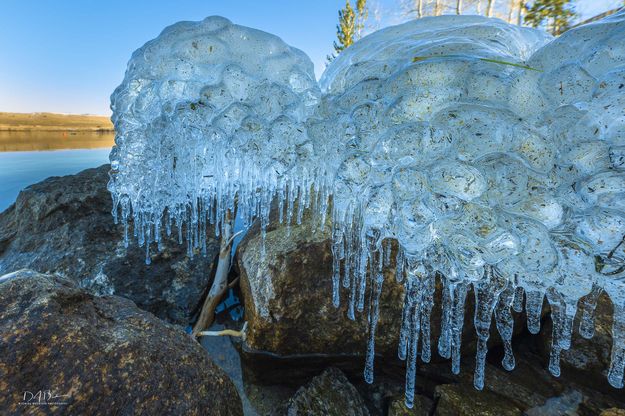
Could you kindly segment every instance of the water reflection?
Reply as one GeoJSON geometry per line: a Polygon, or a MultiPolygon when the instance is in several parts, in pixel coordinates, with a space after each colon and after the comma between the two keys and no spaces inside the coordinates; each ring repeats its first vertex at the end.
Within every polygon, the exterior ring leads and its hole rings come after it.
{"type": "Polygon", "coordinates": [[[85,149],[42,151],[8,152],[0,152],[0,213],[14,202],[20,190],[29,185],[43,180],[51,176],[60,176],[74,174],[88,168],[97,167],[108,162],[110,147],[99,149],[85,149]]]}
{"type": "Polygon", "coordinates": [[[80,131],[0,131],[0,152],[19,151],[36,151],[49,150],[110,148],[114,142],[114,132],[80,131]]]}

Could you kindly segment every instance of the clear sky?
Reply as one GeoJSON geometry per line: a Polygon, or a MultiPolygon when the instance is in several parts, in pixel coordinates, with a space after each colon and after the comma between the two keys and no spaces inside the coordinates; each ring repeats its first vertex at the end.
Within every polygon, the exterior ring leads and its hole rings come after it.
{"type": "MultiPolygon", "coordinates": [[[[323,70],[326,55],[332,51],[338,9],[345,4],[344,0],[276,0],[272,1],[252,0],[111,0],[105,1],[83,0],[2,0],[0,18],[0,111],[21,112],[47,111],[72,113],[109,114],[109,97],[114,88],[121,82],[127,62],[132,52],[148,40],[157,36],[164,27],[181,20],[200,20],[209,15],[222,15],[237,23],[267,31],[279,36],[289,44],[305,51],[313,59],[318,77],[323,70]]],[[[579,0],[579,10],[585,15],[591,15],[611,8],[618,0],[579,0]]],[[[401,1],[379,0],[369,2],[373,8],[384,10],[397,5],[401,1]]]]}

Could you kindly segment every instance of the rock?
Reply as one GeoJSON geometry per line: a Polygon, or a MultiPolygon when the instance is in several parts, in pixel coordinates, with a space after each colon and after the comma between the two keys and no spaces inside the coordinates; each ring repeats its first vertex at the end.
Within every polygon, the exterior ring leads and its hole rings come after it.
{"type": "Polygon", "coordinates": [[[434,406],[433,400],[425,396],[416,394],[414,400],[414,404],[412,409],[408,409],[405,405],[405,401],[404,397],[400,397],[392,399],[388,411],[388,416],[429,416],[434,406]]]}
{"type": "Polygon", "coordinates": [[[242,415],[241,403],[234,385],[216,365],[211,362],[204,350],[178,327],[164,322],[147,312],[140,310],[132,301],[116,296],[98,297],[76,287],[73,283],[60,277],[23,270],[0,277],[0,390],[4,396],[0,404],[0,415],[14,415],[29,411],[33,414],[119,414],[242,415]],[[50,397],[47,390],[54,396],[62,395],[52,403],[65,403],[38,406],[19,404],[24,401],[37,402],[36,392],[44,391],[44,400],[50,397]],[[31,392],[35,398],[24,392],[31,392]]]}
{"type": "MultiPolygon", "coordinates": [[[[561,352],[561,366],[564,373],[576,378],[582,384],[609,394],[624,394],[609,385],[607,381],[607,373],[609,369],[612,345],[612,337],[613,307],[609,298],[604,292],[598,300],[594,316],[595,320],[594,333],[592,339],[586,339],[579,334],[579,328],[581,313],[580,307],[573,325],[574,331],[570,349],[561,352]]],[[[543,359],[547,362],[551,350],[552,330],[552,324],[550,319],[546,319],[540,333],[543,359]]],[[[583,298],[579,304],[583,305],[583,298]]]]}
{"type": "Polygon", "coordinates": [[[522,416],[522,411],[512,403],[508,402],[502,397],[489,391],[485,391],[477,393],[473,390],[472,386],[444,384],[436,387],[436,396],[438,403],[436,408],[435,415],[444,416],[473,416],[478,415],[485,416],[489,415],[496,416],[522,416]]]}
{"type": "Polygon", "coordinates": [[[625,416],[625,409],[611,408],[601,412],[600,416],[625,416]]]}
{"type": "Polygon", "coordinates": [[[350,383],[342,372],[335,368],[328,368],[320,375],[312,379],[312,381],[305,386],[299,389],[286,405],[286,414],[289,416],[305,415],[310,416],[333,416],[368,416],[369,412],[364,403],[362,398],[354,386],[350,383]]]}
{"type": "MultiPolygon", "coordinates": [[[[237,265],[241,279],[241,287],[248,325],[246,345],[251,351],[262,351],[283,356],[309,354],[352,356],[361,363],[366,351],[367,329],[367,308],[352,321],[346,317],[348,290],[342,288],[341,305],[338,310],[332,305],[332,262],[331,241],[329,227],[319,231],[318,221],[305,212],[302,224],[287,226],[279,223],[273,218],[267,230],[265,244],[266,254],[262,255],[262,240],[258,225],[250,229],[239,245],[237,251],[237,265]]],[[[394,267],[385,270],[385,280],[380,301],[380,315],[375,342],[375,353],[384,359],[396,360],[404,296],[403,283],[396,283],[394,267]]],[[[473,291],[467,295],[463,343],[463,354],[474,354],[476,337],[473,327],[473,291]]],[[[438,284],[431,321],[432,361],[446,361],[435,353],[441,325],[441,288],[438,284]]],[[[501,343],[493,322],[490,342],[492,346],[501,343]]],[[[515,328],[516,333],[522,331],[525,325],[519,314],[515,328]]]]}
{"type": "Polygon", "coordinates": [[[189,322],[192,312],[199,303],[212,275],[214,261],[218,251],[218,242],[209,238],[206,257],[198,255],[190,259],[186,254],[186,245],[179,245],[176,238],[164,238],[163,248],[159,253],[155,247],[151,248],[151,265],[145,265],[145,249],[140,247],[131,239],[129,248],[124,247],[122,225],[113,225],[111,196],[107,190],[109,164],[98,168],[85,170],[76,175],[49,178],[39,183],[29,186],[20,193],[15,203],[0,215],[0,274],[28,268],[47,273],[57,273],[67,277],[96,294],[116,294],[133,300],[139,307],[173,323],[185,325],[189,322]]]}
{"type": "MultiPolygon", "coordinates": [[[[262,256],[262,243],[258,228],[249,231],[238,247],[237,258],[241,279],[241,287],[248,325],[246,343],[251,349],[271,352],[278,355],[309,354],[363,355],[366,347],[366,314],[360,313],[354,322],[346,317],[346,301],[337,311],[332,304],[332,255],[328,230],[314,232],[313,219],[307,216],[301,225],[292,225],[289,230],[285,225],[274,225],[268,229],[265,242],[266,254],[262,256]]],[[[376,347],[381,354],[396,356],[403,298],[403,286],[388,278],[389,283],[384,289],[381,300],[381,309],[376,347]]],[[[345,300],[346,291],[341,294],[345,300]]]]}
{"type": "MultiPolygon", "coordinates": [[[[468,358],[464,360],[461,373],[453,382],[433,386],[433,393],[437,403],[435,414],[448,415],[511,415],[548,416],[556,414],[573,414],[581,416],[597,415],[605,409],[622,406],[623,398],[612,397],[583,385],[577,378],[564,375],[558,378],[553,377],[542,364],[542,357],[533,353],[530,347],[530,339],[515,348],[517,365],[513,371],[506,371],[497,363],[491,362],[495,354],[491,352],[486,366],[484,390],[476,391],[473,386],[473,377],[474,359],[468,358]]],[[[439,364],[430,366],[424,376],[431,378],[431,374],[450,379],[454,376],[446,374],[449,370],[439,364]]]]}

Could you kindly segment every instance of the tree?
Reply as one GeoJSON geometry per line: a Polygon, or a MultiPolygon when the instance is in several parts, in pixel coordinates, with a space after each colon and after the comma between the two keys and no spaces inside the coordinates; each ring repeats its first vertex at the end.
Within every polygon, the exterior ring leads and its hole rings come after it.
{"type": "Polygon", "coordinates": [[[357,14],[356,21],[356,36],[358,40],[362,36],[362,32],[365,26],[365,22],[368,16],[368,10],[366,6],[366,0],[356,0],[356,10],[357,14]]]}
{"type": "Polygon", "coordinates": [[[491,17],[493,12],[493,8],[494,6],[495,0],[488,0],[486,11],[486,15],[487,17],[491,17]]]}
{"type": "Polygon", "coordinates": [[[523,21],[523,13],[525,9],[525,0],[519,0],[518,2],[517,15],[517,20],[516,24],[520,26],[522,25],[523,21]]]}
{"type": "Polygon", "coordinates": [[[536,0],[530,6],[526,6],[527,11],[524,21],[532,27],[538,27],[542,25],[546,22],[548,31],[555,36],[560,35],[569,28],[571,20],[576,14],[573,8],[572,0],[536,0]]]}
{"type": "Polygon", "coordinates": [[[434,13],[435,16],[438,16],[442,14],[442,7],[441,0],[435,0],[435,4],[434,13]]]}
{"type": "Polygon", "coordinates": [[[335,54],[328,55],[327,60],[331,61],[342,51],[354,43],[361,35],[368,12],[366,6],[366,0],[356,0],[356,12],[353,8],[349,0],[346,0],[345,7],[338,12],[339,18],[339,22],[336,27],[337,31],[337,38],[338,42],[334,41],[333,45],[335,54]]]}

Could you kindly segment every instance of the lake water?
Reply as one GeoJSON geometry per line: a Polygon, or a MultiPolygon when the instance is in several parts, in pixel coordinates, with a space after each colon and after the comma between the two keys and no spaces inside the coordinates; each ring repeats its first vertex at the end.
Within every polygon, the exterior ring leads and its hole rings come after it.
{"type": "Polygon", "coordinates": [[[114,135],[92,133],[63,135],[63,132],[9,132],[0,132],[0,212],[4,210],[14,202],[20,190],[29,185],[40,181],[51,176],[60,176],[77,173],[85,169],[99,166],[108,162],[108,156],[114,135]],[[8,150],[30,150],[28,151],[6,151],[8,150]],[[61,150],[46,150],[48,149],[63,149],[61,150]]]}

